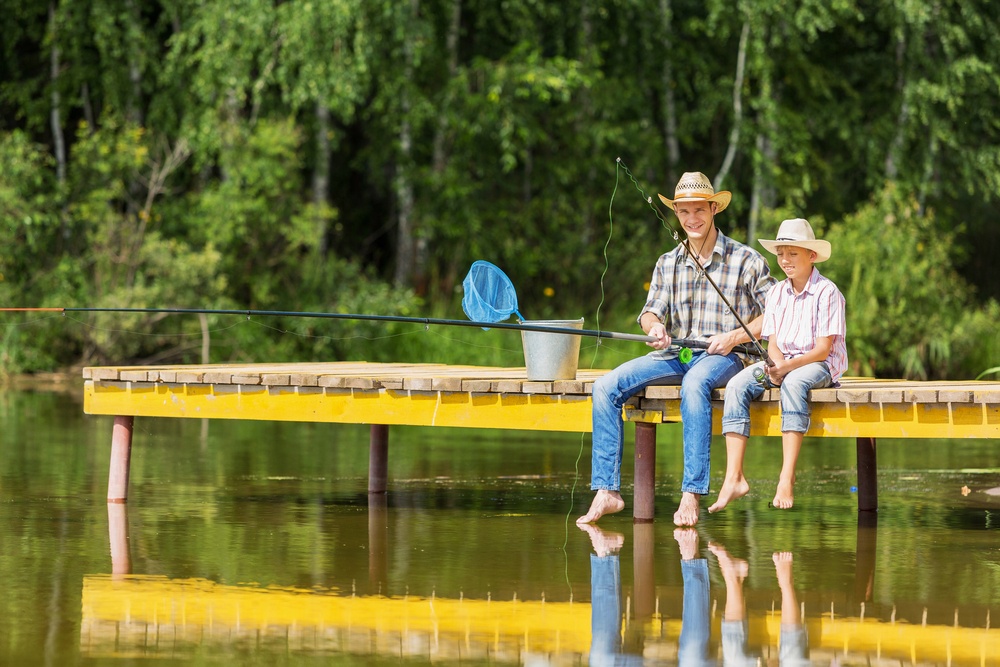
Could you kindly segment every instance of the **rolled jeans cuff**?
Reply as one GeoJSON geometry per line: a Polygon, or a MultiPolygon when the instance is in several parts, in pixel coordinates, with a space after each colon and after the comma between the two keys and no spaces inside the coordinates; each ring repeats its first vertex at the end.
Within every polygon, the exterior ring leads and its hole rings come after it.
{"type": "Polygon", "coordinates": [[[731,433],[749,438],[750,430],[750,420],[742,418],[728,418],[724,416],[722,420],[722,433],[727,434],[731,433]]]}
{"type": "Polygon", "coordinates": [[[806,433],[809,429],[811,421],[811,417],[810,413],[790,412],[782,412],[782,421],[781,432],[788,432],[806,433]]]}

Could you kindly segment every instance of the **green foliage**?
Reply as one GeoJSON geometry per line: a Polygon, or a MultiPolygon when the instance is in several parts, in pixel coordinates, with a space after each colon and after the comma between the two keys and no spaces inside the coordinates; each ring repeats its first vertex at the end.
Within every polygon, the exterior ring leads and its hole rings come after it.
{"type": "Polygon", "coordinates": [[[847,338],[851,372],[864,375],[895,376],[924,379],[945,376],[952,361],[952,347],[958,333],[956,326],[968,301],[968,288],[951,267],[955,250],[953,238],[936,230],[933,216],[919,214],[916,201],[890,187],[855,214],[832,226],[825,235],[835,249],[831,260],[820,269],[839,286],[847,301],[848,325],[847,338]]]}
{"type": "MultiPolygon", "coordinates": [[[[282,2],[71,0],[48,5],[14,0],[0,18],[5,39],[0,51],[0,298],[11,304],[219,307],[285,310],[333,309],[388,314],[456,314],[461,278],[474,259],[493,260],[513,277],[524,313],[532,319],[584,317],[631,331],[653,263],[675,243],[631,183],[621,177],[614,199],[617,156],[629,164],[648,197],[671,190],[679,171],[700,170],[715,178],[725,160],[733,204],[719,222],[728,235],[746,239],[751,211],[765,229],[785,215],[837,222],[828,231],[843,248],[828,265],[847,295],[854,372],[930,377],[974,375],[997,363],[989,325],[1000,283],[986,259],[998,249],[991,225],[1000,171],[1000,29],[1000,5],[982,0],[964,2],[831,0],[742,2],[667,0],[604,3],[509,0],[501,6],[467,0],[282,2]]],[[[285,321],[272,327],[209,321],[212,361],[255,358],[508,359],[519,356],[519,340],[479,350],[480,331],[454,332],[452,346],[394,325],[285,321]]],[[[193,318],[104,318],[69,330],[14,321],[3,337],[3,369],[34,369],[113,359],[198,360],[203,324],[193,318]]]]}

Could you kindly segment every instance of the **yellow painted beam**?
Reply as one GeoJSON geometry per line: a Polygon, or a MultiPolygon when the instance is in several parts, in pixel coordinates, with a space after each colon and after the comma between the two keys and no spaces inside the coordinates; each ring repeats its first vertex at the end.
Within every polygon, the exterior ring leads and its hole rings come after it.
{"type": "MultiPolygon", "coordinates": [[[[1000,438],[1000,405],[980,403],[855,403],[813,402],[812,407],[811,427],[806,435],[818,437],[930,438],[1000,438]]],[[[773,402],[757,402],[751,406],[751,436],[781,436],[780,405],[773,402]]],[[[648,415],[659,416],[661,421],[680,421],[679,401],[648,399],[642,402],[642,410],[626,409],[626,418],[632,421],[648,421],[648,415]]],[[[715,433],[721,433],[722,402],[716,401],[713,405],[713,429],[715,433]]]]}
{"type": "MultiPolygon", "coordinates": [[[[159,576],[128,575],[124,576],[88,575],[83,579],[81,641],[92,652],[118,655],[131,649],[130,636],[140,645],[151,637],[171,637],[188,646],[241,641],[243,637],[288,639],[294,633],[297,644],[316,637],[336,637],[349,632],[360,633],[365,651],[396,655],[406,643],[427,646],[416,637],[433,637],[442,654],[460,643],[464,651],[489,648],[557,655],[586,655],[590,650],[592,609],[589,602],[554,602],[523,600],[492,600],[410,596],[402,597],[360,596],[329,590],[224,585],[202,579],[171,579],[159,576]]],[[[848,616],[833,618],[825,614],[806,618],[810,648],[896,661],[906,657],[908,663],[987,664],[1000,653],[1000,629],[892,622],[848,616]]],[[[654,617],[645,640],[646,649],[678,645],[681,620],[654,617]]],[[[781,627],[780,612],[751,612],[747,622],[767,634],[753,639],[777,650],[781,627]]],[[[710,620],[713,643],[720,641],[719,616],[710,620]]]]}
{"type": "Polygon", "coordinates": [[[392,390],[388,389],[348,389],[313,387],[268,387],[264,386],[87,381],[84,390],[84,411],[88,414],[157,417],[223,419],[490,428],[573,432],[589,432],[591,428],[591,403],[588,395],[513,394],[392,390]]]}

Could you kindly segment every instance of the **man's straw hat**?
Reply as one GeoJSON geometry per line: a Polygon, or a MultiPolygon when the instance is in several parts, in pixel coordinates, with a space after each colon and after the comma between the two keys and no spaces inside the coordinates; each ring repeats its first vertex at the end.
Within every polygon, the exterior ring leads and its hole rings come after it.
{"type": "Polygon", "coordinates": [[[777,248],[781,246],[793,246],[807,249],[816,252],[817,256],[815,263],[823,262],[830,258],[832,249],[831,244],[825,240],[817,240],[810,224],[807,220],[800,218],[784,220],[780,226],[775,240],[759,240],[760,244],[771,253],[776,254],[777,248]]]}
{"type": "Polygon", "coordinates": [[[718,203],[716,213],[723,211],[731,201],[731,192],[727,191],[716,192],[710,180],[702,172],[685,172],[681,177],[675,189],[674,200],[669,199],[661,194],[658,195],[661,201],[673,210],[675,203],[683,202],[706,201],[718,203]]]}

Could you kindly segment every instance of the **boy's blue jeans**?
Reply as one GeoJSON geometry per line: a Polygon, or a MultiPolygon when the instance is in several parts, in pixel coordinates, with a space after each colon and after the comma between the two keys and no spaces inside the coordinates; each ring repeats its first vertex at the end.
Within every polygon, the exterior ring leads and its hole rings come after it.
{"type": "MultiPolygon", "coordinates": [[[[832,385],[832,378],[826,362],[813,362],[787,373],[780,386],[780,400],[782,420],[781,431],[804,433],[809,430],[811,413],[808,402],[808,393],[810,389],[828,387],[832,385]]],[[[748,436],[750,431],[750,403],[762,395],[765,388],[754,376],[754,369],[763,369],[764,362],[759,362],[738,373],[727,385],[722,423],[722,432],[748,436]]]]}
{"type": "Polygon", "coordinates": [[[624,432],[622,410],[626,401],[640,390],[651,385],[681,385],[680,407],[683,431],[684,463],[682,491],[704,495],[709,492],[710,454],[712,422],[711,390],[723,386],[742,369],[742,363],[735,353],[725,356],[708,354],[703,350],[694,352],[691,362],[685,364],[676,359],[665,360],[651,354],[626,362],[596,381],[593,388],[593,405],[592,490],[620,490],[624,432]]]}

